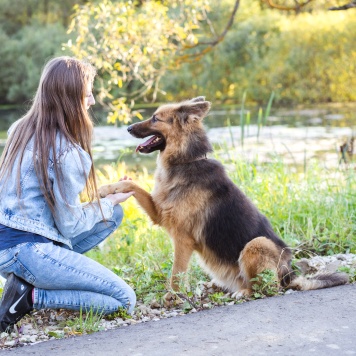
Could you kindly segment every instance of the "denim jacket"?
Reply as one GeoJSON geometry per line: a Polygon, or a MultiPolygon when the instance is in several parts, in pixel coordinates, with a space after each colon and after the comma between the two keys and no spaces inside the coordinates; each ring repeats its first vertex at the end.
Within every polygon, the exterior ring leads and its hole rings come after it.
{"type": "MultiPolygon", "coordinates": [[[[33,161],[33,138],[25,149],[21,167],[20,181],[21,191],[21,196],[17,198],[17,171],[19,156],[15,161],[15,165],[6,183],[0,181],[0,223],[13,228],[38,234],[58,242],[63,243],[72,248],[70,239],[93,228],[95,224],[103,220],[99,205],[97,201],[90,204],[80,202],[79,195],[84,188],[92,164],[89,154],[77,145],[71,145],[57,134],[57,161],[61,166],[63,174],[62,184],[66,200],[61,195],[57,178],[54,173],[53,158],[51,154],[48,164],[48,175],[52,184],[55,201],[55,215],[51,211],[42,192],[35,171],[33,161]]],[[[113,214],[113,203],[106,198],[100,199],[103,214],[105,219],[110,219],[113,214]]]]}

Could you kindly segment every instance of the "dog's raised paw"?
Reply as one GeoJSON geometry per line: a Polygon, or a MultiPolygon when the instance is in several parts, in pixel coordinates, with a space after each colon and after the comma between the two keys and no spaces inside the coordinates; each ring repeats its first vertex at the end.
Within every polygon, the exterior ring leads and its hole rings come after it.
{"type": "Polygon", "coordinates": [[[98,193],[100,197],[100,198],[104,198],[111,193],[110,189],[110,185],[104,185],[106,186],[102,186],[98,188],[98,193]]]}

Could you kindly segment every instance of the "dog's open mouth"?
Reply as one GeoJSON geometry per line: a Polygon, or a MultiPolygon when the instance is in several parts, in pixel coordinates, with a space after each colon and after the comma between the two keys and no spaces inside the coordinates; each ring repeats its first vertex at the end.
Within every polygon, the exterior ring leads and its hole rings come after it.
{"type": "Polygon", "coordinates": [[[165,141],[163,137],[159,135],[153,135],[147,140],[143,143],[137,146],[136,151],[136,152],[145,153],[150,153],[156,150],[163,150],[165,146],[165,141]]]}

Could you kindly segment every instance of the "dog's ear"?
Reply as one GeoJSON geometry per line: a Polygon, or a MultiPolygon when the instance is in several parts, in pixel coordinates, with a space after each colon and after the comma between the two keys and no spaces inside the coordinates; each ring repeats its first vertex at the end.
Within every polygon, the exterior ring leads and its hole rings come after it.
{"type": "Polygon", "coordinates": [[[198,96],[200,97],[193,98],[188,101],[192,102],[203,102],[205,101],[205,97],[203,96],[198,96]]]}
{"type": "Polygon", "coordinates": [[[187,123],[189,119],[192,120],[201,120],[206,116],[210,109],[211,105],[211,103],[207,101],[203,101],[199,100],[200,101],[194,101],[190,100],[190,101],[184,103],[178,108],[176,112],[182,124],[183,124],[187,123]]]}

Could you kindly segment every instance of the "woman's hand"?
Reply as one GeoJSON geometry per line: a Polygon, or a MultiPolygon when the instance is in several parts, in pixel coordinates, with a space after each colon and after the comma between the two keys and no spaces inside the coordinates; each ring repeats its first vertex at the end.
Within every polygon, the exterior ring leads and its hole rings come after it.
{"type": "Polygon", "coordinates": [[[113,204],[114,205],[116,205],[120,203],[124,202],[130,197],[134,194],[133,190],[132,192],[122,193],[116,193],[107,195],[106,198],[110,200],[113,204]]]}
{"type": "MultiPolygon", "coordinates": [[[[116,205],[125,201],[131,196],[134,194],[134,191],[131,191],[131,187],[127,187],[125,192],[110,193],[119,190],[118,187],[118,183],[112,183],[114,184],[110,184],[102,186],[98,189],[99,196],[103,198],[107,198],[115,205],[116,205]]],[[[119,182],[127,181],[131,181],[133,180],[125,175],[123,178],[119,179],[119,182]]],[[[124,189],[119,189],[122,190],[124,189]]]]}

